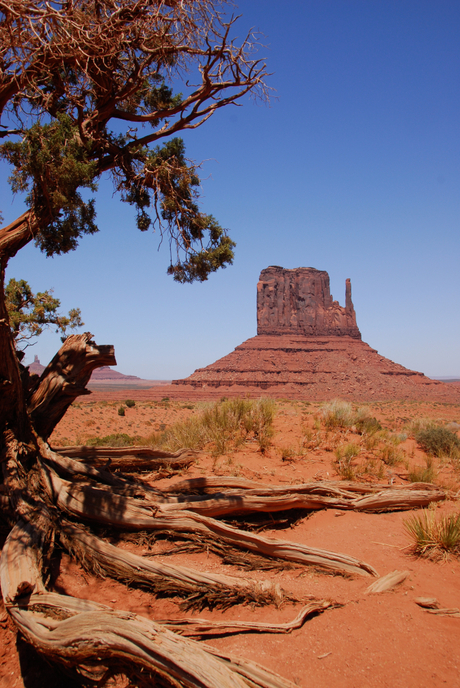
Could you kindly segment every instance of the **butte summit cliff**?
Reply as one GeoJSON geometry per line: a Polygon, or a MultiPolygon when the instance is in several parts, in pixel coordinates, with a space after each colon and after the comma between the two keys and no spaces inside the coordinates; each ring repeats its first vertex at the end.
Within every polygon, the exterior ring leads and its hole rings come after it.
{"type": "Polygon", "coordinates": [[[333,396],[359,400],[368,400],[406,398],[454,401],[453,396],[460,396],[451,386],[428,378],[421,373],[409,370],[380,355],[361,339],[351,295],[351,281],[346,279],[345,308],[332,298],[328,273],[314,268],[283,269],[277,266],[270,266],[261,272],[257,288],[257,335],[245,341],[232,352],[209,366],[197,370],[186,379],[173,381],[173,385],[186,385],[195,388],[224,388],[243,395],[245,390],[258,390],[279,396],[292,395],[319,400],[329,399],[333,396]]]}

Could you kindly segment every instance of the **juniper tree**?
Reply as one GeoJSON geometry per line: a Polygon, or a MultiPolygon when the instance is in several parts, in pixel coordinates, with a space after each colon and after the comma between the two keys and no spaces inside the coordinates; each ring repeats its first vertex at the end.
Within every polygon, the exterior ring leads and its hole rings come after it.
{"type": "MultiPolygon", "coordinates": [[[[26,192],[27,211],[0,231],[0,321],[9,322],[4,297],[4,273],[9,259],[32,240],[48,257],[76,249],[80,236],[97,232],[95,202],[86,193],[95,191],[102,173],[110,176],[121,200],[134,206],[138,228],[143,232],[153,225],[169,243],[170,257],[168,271],[178,282],[205,280],[211,272],[232,263],[234,243],[212,215],[200,211],[198,166],[186,158],[184,144],[177,133],[202,126],[219,108],[237,103],[246,93],[266,100],[265,63],[257,59],[254,35],[250,34],[240,43],[231,38],[235,18],[225,19],[226,3],[210,0],[173,2],[157,0],[65,0],[49,3],[39,0],[0,0],[0,156],[12,166],[11,180],[13,192],[26,192]]],[[[0,402],[1,422],[22,432],[28,425],[12,338],[6,328],[0,334],[0,375],[4,393],[0,402]]]]}
{"type": "MultiPolygon", "coordinates": [[[[168,509],[178,500],[163,499],[147,484],[51,449],[47,440],[73,399],[88,392],[85,387],[94,368],[115,363],[112,346],[96,346],[90,334],[69,336],[39,381],[33,384],[18,363],[5,295],[4,278],[8,260],[32,240],[48,257],[74,250],[83,235],[97,232],[94,193],[102,174],[110,175],[120,200],[133,206],[139,231],[154,227],[169,245],[169,273],[180,283],[206,279],[213,272],[232,263],[234,243],[213,216],[199,209],[199,165],[187,159],[180,132],[202,126],[219,108],[237,104],[247,94],[266,100],[266,64],[257,58],[255,37],[250,33],[240,43],[231,37],[236,19],[225,14],[230,3],[209,0],[0,0],[0,155],[11,167],[12,191],[26,194],[27,211],[0,231],[0,458],[2,469],[0,500],[2,518],[11,526],[0,560],[1,587],[6,606],[22,635],[45,654],[66,664],[96,683],[122,667],[133,685],[161,685],[206,686],[287,685],[259,669],[214,656],[144,619],[108,610],[100,604],[46,592],[44,582],[55,539],[93,570],[125,580],[135,580],[157,591],[188,595],[197,604],[268,599],[268,592],[244,584],[237,586],[210,574],[161,569],[116,549],[80,526],[79,521],[120,529],[142,528],[199,532],[237,542],[245,534],[193,512],[168,509]]],[[[142,450],[130,458],[124,448],[122,456],[110,455],[120,466],[149,467],[165,453],[142,450]]],[[[257,536],[251,535],[250,546],[254,549],[257,536]]]]}

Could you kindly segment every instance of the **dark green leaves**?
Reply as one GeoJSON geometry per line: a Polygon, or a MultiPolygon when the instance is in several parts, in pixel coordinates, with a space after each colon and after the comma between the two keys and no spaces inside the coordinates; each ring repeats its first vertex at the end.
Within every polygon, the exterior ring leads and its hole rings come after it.
{"type": "Polygon", "coordinates": [[[41,221],[42,229],[36,240],[41,249],[49,256],[54,254],[65,253],[76,248],[80,235],[96,233],[94,201],[84,201],[79,191],[82,187],[96,191],[97,163],[91,159],[91,144],[82,144],[77,130],[69,116],[60,113],[51,124],[34,124],[25,134],[20,142],[8,142],[0,146],[0,155],[15,167],[10,179],[14,191],[28,191],[27,202],[41,221]]]}

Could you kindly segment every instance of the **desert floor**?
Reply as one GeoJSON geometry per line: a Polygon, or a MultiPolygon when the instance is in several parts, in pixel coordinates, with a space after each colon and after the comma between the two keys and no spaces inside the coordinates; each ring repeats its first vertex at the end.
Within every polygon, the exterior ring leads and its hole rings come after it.
{"type": "MultiPolygon", "coordinates": [[[[95,599],[112,607],[131,611],[158,620],[197,616],[208,619],[247,620],[277,623],[292,620],[308,598],[326,599],[335,603],[331,608],[305,622],[303,627],[288,634],[252,632],[205,639],[208,643],[239,657],[255,660],[300,687],[331,688],[460,686],[460,615],[436,615],[421,608],[413,600],[418,597],[435,597],[443,609],[460,608],[460,561],[453,556],[433,559],[414,556],[404,522],[418,511],[371,514],[332,510],[265,515],[257,524],[264,535],[302,543],[354,556],[372,565],[381,576],[395,570],[410,572],[406,580],[392,591],[379,594],[365,594],[373,578],[330,575],[306,567],[248,571],[225,565],[211,552],[163,555],[164,541],[132,542],[123,539],[119,545],[170,563],[273,582],[299,601],[268,607],[235,606],[225,611],[205,609],[199,613],[181,612],[179,598],[157,598],[144,591],[88,574],[64,552],[57,552],[52,586],[60,592],[95,599]]],[[[212,475],[241,477],[273,485],[287,485],[318,480],[340,480],[345,478],[376,483],[408,484],[412,470],[425,467],[427,457],[412,437],[413,421],[428,418],[457,429],[460,419],[460,405],[422,402],[388,402],[364,404],[369,415],[377,418],[383,426],[382,443],[365,445],[363,437],[350,429],[328,431],[321,421],[322,404],[278,399],[271,445],[263,454],[254,438],[236,448],[230,444],[223,455],[217,455],[213,446],[206,447],[191,467],[176,475],[151,474],[147,477],[157,487],[186,478],[212,475]],[[353,442],[360,449],[345,473],[337,458],[337,449],[353,442]],[[396,448],[391,462],[383,452],[386,445],[396,448]]],[[[203,402],[190,399],[148,399],[148,391],[127,391],[123,394],[137,402],[121,416],[117,412],[124,398],[98,393],[74,403],[51,437],[51,446],[83,444],[90,439],[120,432],[146,439],[199,412],[203,402]]],[[[77,685],[34,653],[16,634],[4,608],[0,607],[0,688],[70,688],[77,685]]],[[[435,483],[445,488],[449,498],[433,507],[436,516],[458,512],[460,473],[454,461],[434,458],[435,483]]]]}

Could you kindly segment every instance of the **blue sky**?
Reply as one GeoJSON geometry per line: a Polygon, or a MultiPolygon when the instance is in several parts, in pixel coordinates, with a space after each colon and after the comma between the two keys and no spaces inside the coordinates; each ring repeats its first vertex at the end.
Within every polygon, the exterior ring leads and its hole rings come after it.
{"type": "MultiPolygon", "coordinates": [[[[25,278],[35,290],[54,288],[64,310],[79,305],[86,327],[100,344],[114,343],[120,371],[150,379],[181,378],[229,353],[233,348],[256,333],[256,286],[261,269],[273,264],[289,268],[308,266],[329,271],[333,297],[344,305],[345,278],[351,278],[354,304],[363,339],[385,357],[431,376],[460,376],[459,260],[460,180],[460,5],[457,0],[323,0],[307,1],[243,0],[237,3],[241,16],[234,33],[243,36],[251,26],[266,34],[260,55],[267,58],[274,95],[270,107],[249,102],[220,111],[200,129],[184,135],[188,157],[203,162],[203,210],[213,213],[237,243],[235,263],[202,284],[179,285],[166,275],[169,254],[166,244],[158,250],[158,236],[137,231],[132,210],[113,196],[111,185],[102,179],[97,199],[99,235],[84,238],[76,252],[48,260],[31,244],[10,261],[7,277],[25,278]]],[[[11,201],[6,164],[0,166],[1,207],[6,223],[22,212],[22,199],[11,201]]],[[[49,333],[27,352],[27,363],[37,354],[45,364],[59,347],[59,336],[49,333]]]]}

